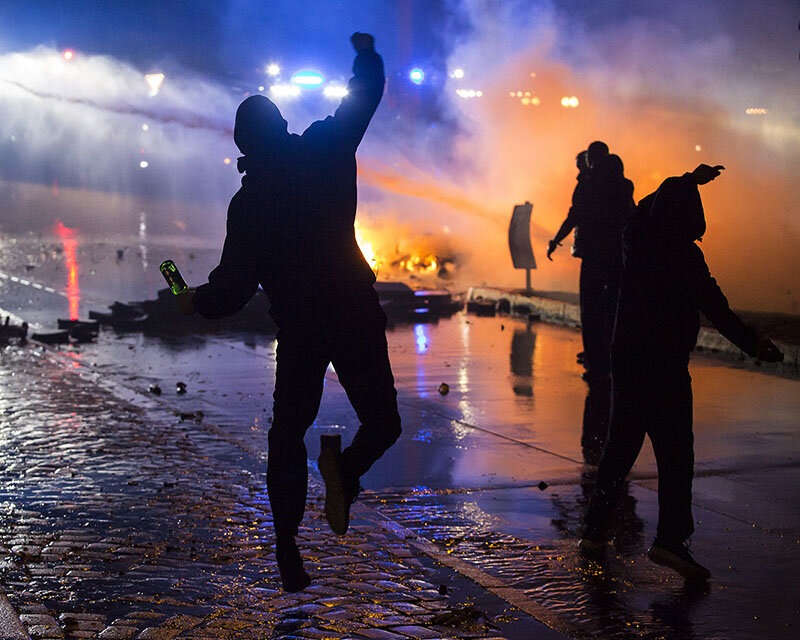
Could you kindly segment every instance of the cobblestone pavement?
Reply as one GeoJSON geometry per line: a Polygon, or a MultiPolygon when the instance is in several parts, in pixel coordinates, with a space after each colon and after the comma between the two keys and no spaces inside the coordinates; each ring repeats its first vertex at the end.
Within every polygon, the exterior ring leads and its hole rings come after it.
{"type": "Polygon", "coordinates": [[[280,592],[271,533],[271,519],[263,478],[244,454],[212,429],[158,407],[145,407],[123,400],[65,367],[40,348],[7,346],[0,355],[0,456],[0,575],[2,587],[32,638],[196,639],[205,638],[364,638],[384,640],[411,638],[522,638],[561,637],[539,623],[444,569],[366,516],[358,518],[346,538],[334,538],[321,518],[321,489],[312,483],[310,505],[298,540],[314,585],[298,595],[280,592]],[[435,615],[460,610],[455,626],[436,625],[435,615]],[[470,603],[493,613],[476,619],[476,609],[462,609],[470,603]]]}

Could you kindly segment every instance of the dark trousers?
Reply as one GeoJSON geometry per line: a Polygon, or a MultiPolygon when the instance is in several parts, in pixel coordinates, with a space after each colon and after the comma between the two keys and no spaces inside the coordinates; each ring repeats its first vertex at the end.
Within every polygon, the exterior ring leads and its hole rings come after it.
{"type": "Polygon", "coordinates": [[[659,515],[657,533],[659,539],[672,542],[681,542],[690,536],[694,530],[691,508],[691,492],[694,462],[692,423],[692,402],[691,379],[687,370],[678,368],[668,373],[661,371],[636,370],[618,371],[615,366],[612,385],[612,406],[608,438],[597,473],[595,490],[590,501],[585,520],[588,530],[603,533],[612,514],[625,480],[639,453],[646,434],[650,437],[657,463],[659,515]]]}
{"type": "Polygon", "coordinates": [[[583,258],[581,264],[579,287],[581,324],[585,361],[590,372],[597,377],[609,375],[610,370],[610,346],[619,290],[621,273],[621,262],[602,258],[583,258]]]}
{"type": "Polygon", "coordinates": [[[327,367],[331,362],[361,424],[351,444],[343,452],[342,466],[355,481],[399,438],[401,429],[393,377],[389,362],[385,332],[386,318],[377,301],[377,296],[367,295],[342,313],[334,312],[316,324],[281,328],[277,337],[277,361],[272,426],[269,431],[267,484],[276,533],[280,535],[296,535],[303,517],[307,494],[307,452],[304,442],[304,435],[315,419],[320,405],[327,367]]]}

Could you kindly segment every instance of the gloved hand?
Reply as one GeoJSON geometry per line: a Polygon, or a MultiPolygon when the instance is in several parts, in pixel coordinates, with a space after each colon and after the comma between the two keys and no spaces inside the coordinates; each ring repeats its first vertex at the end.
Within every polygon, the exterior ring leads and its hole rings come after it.
{"type": "Polygon", "coordinates": [[[771,340],[764,338],[760,338],[756,344],[756,356],[759,360],[767,362],[780,362],[784,360],[784,355],[771,340]]]}
{"type": "Polygon", "coordinates": [[[561,243],[557,242],[554,240],[550,240],[548,244],[547,256],[548,260],[552,261],[551,254],[555,251],[558,246],[561,246],[561,243]]]}
{"type": "Polygon", "coordinates": [[[691,174],[698,185],[704,185],[718,177],[725,168],[723,165],[717,165],[712,167],[706,164],[699,164],[691,174]]]}

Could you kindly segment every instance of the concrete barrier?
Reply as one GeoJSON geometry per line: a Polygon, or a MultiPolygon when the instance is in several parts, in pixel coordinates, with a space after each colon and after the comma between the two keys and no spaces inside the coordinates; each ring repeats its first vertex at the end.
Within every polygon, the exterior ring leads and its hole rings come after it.
{"type": "MultiPolygon", "coordinates": [[[[513,313],[524,308],[530,309],[530,313],[516,313],[515,315],[534,315],[544,322],[577,328],[581,326],[579,305],[531,295],[526,295],[492,287],[471,287],[467,294],[467,300],[499,301],[503,300],[507,301],[513,313]]],[[[800,346],[777,341],[776,344],[784,354],[784,361],[780,363],[763,363],[745,354],[713,328],[701,327],[697,343],[696,351],[722,357],[729,361],[736,362],[748,368],[778,375],[796,378],[800,377],[800,346]]]]}

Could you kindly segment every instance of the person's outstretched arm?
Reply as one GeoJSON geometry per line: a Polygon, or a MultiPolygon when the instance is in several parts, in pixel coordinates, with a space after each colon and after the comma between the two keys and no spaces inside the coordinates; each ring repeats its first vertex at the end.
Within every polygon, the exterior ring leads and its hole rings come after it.
{"type": "Polygon", "coordinates": [[[208,283],[188,292],[179,301],[179,307],[185,313],[189,314],[195,311],[207,319],[214,319],[232,315],[242,309],[254,294],[258,286],[257,268],[259,251],[258,234],[247,221],[246,211],[241,200],[241,196],[237,193],[229,207],[227,223],[227,233],[219,265],[209,274],[208,283]]]}
{"type": "Polygon", "coordinates": [[[335,143],[343,144],[355,151],[360,143],[383,95],[385,79],[382,57],[375,52],[374,39],[372,35],[356,32],[351,37],[351,42],[357,53],[352,67],[353,75],[347,86],[347,92],[333,116],[311,125],[307,133],[311,134],[324,132],[333,135],[335,143]]]}
{"type": "Polygon", "coordinates": [[[580,180],[574,190],[572,198],[572,205],[569,210],[568,214],[552,240],[548,242],[547,258],[552,261],[551,255],[561,243],[576,226],[580,210],[583,205],[583,201],[585,197],[584,192],[586,188],[585,183],[580,180]]]}
{"type": "Polygon", "coordinates": [[[745,324],[741,319],[730,307],[727,299],[711,274],[698,247],[698,255],[694,270],[697,298],[700,309],[718,330],[724,336],[748,355],[770,362],[781,361],[783,356],[779,349],[769,340],[759,336],[753,328],[745,324]]]}

